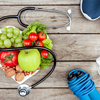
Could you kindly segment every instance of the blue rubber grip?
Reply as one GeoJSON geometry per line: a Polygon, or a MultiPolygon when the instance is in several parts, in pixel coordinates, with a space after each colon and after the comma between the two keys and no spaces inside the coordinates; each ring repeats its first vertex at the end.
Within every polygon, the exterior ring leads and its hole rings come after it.
{"type": "Polygon", "coordinates": [[[73,74],[71,73],[75,74],[79,71],[82,71],[83,73],[83,75],[82,76],[78,78],[75,76],[75,78],[73,80],[69,81],[68,80],[69,90],[70,88],[79,99],[80,97],[80,100],[100,100],[100,95],[98,91],[96,90],[94,82],[91,80],[90,75],[89,73],[85,73],[85,71],[81,69],[76,69],[69,72],[69,75],[73,74]]]}
{"type": "Polygon", "coordinates": [[[100,100],[100,94],[99,93],[95,88],[89,95],[91,99],[92,100],[100,100]]]}

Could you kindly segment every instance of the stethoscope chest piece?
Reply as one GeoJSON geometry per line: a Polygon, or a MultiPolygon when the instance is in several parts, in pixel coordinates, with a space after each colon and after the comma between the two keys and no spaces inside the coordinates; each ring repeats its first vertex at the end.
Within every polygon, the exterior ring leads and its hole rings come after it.
{"type": "Polygon", "coordinates": [[[23,97],[27,96],[30,92],[31,91],[31,87],[27,86],[29,85],[23,84],[18,87],[18,91],[19,95],[23,97]]]}

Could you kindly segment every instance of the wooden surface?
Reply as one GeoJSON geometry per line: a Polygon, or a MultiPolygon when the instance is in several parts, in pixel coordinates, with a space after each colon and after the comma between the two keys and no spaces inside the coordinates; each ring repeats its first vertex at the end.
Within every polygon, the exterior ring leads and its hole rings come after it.
{"type": "MultiPolygon", "coordinates": [[[[17,92],[17,87],[19,86],[15,81],[10,78],[6,78],[3,71],[1,69],[0,72],[0,100],[32,100],[79,100],[72,92],[72,91],[68,89],[67,80],[67,76],[69,71],[76,68],[80,68],[91,74],[91,78],[95,83],[97,89],[100,93],[100,77],[98,74],[98,66],[95,61],[100,55],[100,21],[99,19],[95,21],[88,21],[82,14],[80,10],[80,0],[0,0],[0,17],[8,15],[16,15],[21,8],[29,6],[42,7],[42,8],[53,9],[62,11],[67,12],[68,8],[72,10],[72,23],[70,32],[66,31],[66,27],[59,28],[55,29],[47,29],[48,34],[51,39],[52,39],[53,45],[54,45],[53,50],[56,55],[57,59],[57,65],[55,70],[51,76],[46,80],[31,91],[30,95],[24,98],[20,97],[17,92]]],[[[43,23],[47,25],[57,25],[64,24],[68,22],[68,18],[65,16],[60,14],[44,12],[38,12],[30,11],[26,13],[25,20],[23,19],[24,15],[24,12],[22,15],[22,21],[25,22],[25,21],[29,23],[33,21],[38,21],[43,23]]],[[[26,81],[25,83],[31,85],[31,84],[36,82],[48,73],[51,68],[51,66],[49,66],[49,67],[42,71],[38,73],[33,77],[26,81]]],[[[1,22],[0,23],[0,28],[4,26],[11,25],[12,25],[21,29],[21,30],[25,29],[23,27],[19,25],[16,19],[8,19],[1,22]]]]}

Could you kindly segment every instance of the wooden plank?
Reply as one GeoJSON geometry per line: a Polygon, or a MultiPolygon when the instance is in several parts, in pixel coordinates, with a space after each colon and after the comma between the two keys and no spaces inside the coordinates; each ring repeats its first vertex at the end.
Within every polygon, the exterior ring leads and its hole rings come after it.
{"type": "MultiPolygon", "coordinates": [[[[50,33],[100,33],[100,30],[99,25],[100,21],[98,20],[94,21],[90,21],[84,18],[85,17],[81,14],[79,6],[37,6],[35,7],[40,7],[48,9],[54,9],[62,11],[67,12],[68,9],[72,9],[72,19],[71,30],[68,32],[66,29],[67,26],[65,27],[54,29],[51,28],[47,29],[47,32],[50,33]]],[[[43,23],[47,26],[61,25],[66,23],[67,21],[68,23],[68,18],[66,18],[66,16],[61,14],[55,13],[51,13],[35,11],[30,11],[26,13],[25,20],[22,22],[25,22],[26,19],[26,22],[30,23],[34,21],[38,21],[43,23]]],[[[25,7],[26,6],[0,6],[1,11],[0,12],[0,17],[8,15],[16,15],[21,8],[25,7]],[[9,11],[7,10],[8,8],[9,10],[9,11]]],[[[21,29],[21,30],[25,29],[19,25],[16,19],[6,19],[8,20],[1,21],[0,24],[0,29],[2,26],[11,25],[15,26],[17,27],[21,29]]],[[[23,19],[23,15],[24,17],[25,11],[22,15],[22,21],[23,19]]],[[[72,0],[68,0],[70,1],[72,0]]]]}
{"type": "Polygon", "coordinates": [[[70,100],[80,100],[75,96],[74,96],[72,92],[68,89],[32,89],[30,94],[27,96],[23,98],[18,95],[17,90],[18,89],[12,89],[14,90],[10,89],[1,89],[0,92],[0,100],[7,100],[5,99],[10,100],[67,100],[65,99],[70,100]]]}
{"type": "MultiPolygon", "coordinates": [[[[5,99],[10,100],[81,100],[75,96],[69,89],[32,89],[30,94],[27,96],[23,98],[18,95],[17,90],[13,89],[6,89],[8,90],[4,89],[1,89],[0,92],[0,99],[3,100],[7,100],[5,99]]],[[[98,88],[97,89],[100,93],[100,88],[98,88]]]]}
{"type": "MultiPolygon", "coordinates": [[[[36,87],[39,88],[45,88],[43,87],[47,88],[47,87],[51,88],[55,87],[59,88],[60,87],[65,88],[63,87],[67,88],[68,87],[67,82],[67,78],[69,71],[74,70],[72,69],[80,68],[86,71],[87,73],[88,71],[91,75],[92,80],[95,82],[96,87],[100,87],[100,77],[98,73],[98,68],[99,68],[96,63],[97,62],[57,62],[57,65],[55,70],[51,76],[42,83],[36,87]]],[[[3,71],[1,69],[0,71],[0,88],[17,88],[19,85],[11,78],[6,78],[3,71]]],[[[50,71],[51,67],[49,67],[45,69],[44,70],[39,72],[34,76],[30,78],[30,79],[25,82],[25,84],[31,85],[36,82],[42,78],[50,71]]]]}
{"type": "Polygon", "coordinates": [[[37,0],[39,1],[35,0],[16,0],[18,1],[14,0],[1,0],[0,3],[0,5],[51,5],[51,4],[55,5],[60,4],[58,5],[62,5],[65,4],[63,5],[68,4],[79,4],[80,2],[80,0],[37,0]]]}
{"type": "Polygon", "coordinates": [[[58,34],[56,35],[52,34],[48,36],[52,39],[54,45],[53,50],[56,55],[58,61],[59,60],[96,60],[96,58],[98,58],[100,54],[100,35],[98,34],[91,35],[89,34],[86,35],[82,34],[83,35],[76,34],[78,35],[74,34],[70,34],[66,35],[67,34],[60,35],[62,34],[58,34]]]}

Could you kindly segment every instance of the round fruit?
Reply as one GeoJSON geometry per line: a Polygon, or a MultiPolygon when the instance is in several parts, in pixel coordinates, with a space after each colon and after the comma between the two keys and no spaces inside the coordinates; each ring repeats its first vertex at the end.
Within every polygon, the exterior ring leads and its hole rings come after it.
{"type": "Polygon", "coordinates": [[[1,51],[0,54],[0,59],[4,64],[4,65],[8,66],[13,67],[18,64],[18,57],[19,51],[1,51]]]}
{"type": "Polygon", "coordinates": [[[30,41],[36,41],[38,39],[38,35],[36,33],[32,32],[33,33],[30,33],[28,37],[30,41]]]}
{"type": "Polygon", "coordinates": [[[19,35],[20,34],[20,30],[18,28],[14,28],[14,35],[19,35]]]}
{"type": "Polygon", "coordinates": [[[17,37],[15,40],[15,43],[21,43],[22,42],[22,38],[21,37],[17,37]]]}
{"type": "Polygon", "coordinates": [[[1,39],[0,42],[0,48],[3,44],[3,41],[1,39]]]}
{"type": "Polygon", "coordinates": [[[27,72],[32,71],[33,71],[37,70],[40,65],[41,61],[41,59],[40,52],[36,49],[29,49],[25,50],[21,50],[18,56],[18,61],[19,65],[21,68],[22,69],[25,71],[29,71],[27,72]]]}
{"type": "Polygon", "coordinates": [[[36,40],[35,46],[38,46],[43,47],[43,42],[38,40],[37,42],[36,40]]]}
{"type": "Polygon", "coordinates": [[[13,38],[16,39],[18,37],[15,35],[13,35],[13,38]]]}
{"type": "Polygon", "coordinates": [[[7,30],[8,33],[13,33],[14,30],[13,27],[8,27],[7,30]]]}
{"type": "Polygon", "coordinates": [[[18,43],[17,46],[18,47],[23,47],[23,44],[22,43],[18,43]]]}
{"type": "Polygon", "coordinates": [[[4,34],[1,35],[1,40],[5,41],[3,40],[7,39],[6,35],[4,34]]]}
{"type": "Polygon", "coordinates": [[[25,39],[23,42],[24,46],[31,46],[31,41],[29,39],[25,39]]]}
{"type": "Polygon", "coordinates": [[[6,27],[3,27],[1,28],[1,32],[4,32],[2,33],[7,32],[7,28],[6,27]]]}
{"type": "Polygon", "coordinates": [[[43,56],[43,58],[47,58],[49,54],[48,51],[44,50],[41,51],[41,56],[43,56]]]}
{"type": "Polygon", "coordinates": [[[7,37],[9,38],[13,37],[13,33],[7,33],[7,37]]]}
{"type": "Polygon", "coordinates": [[[39,32],[41,33],[38,33],[39,40],[43,41],[44,40],[46,39],[46,34],[43,32],[39,32]]]}
{"type": "Polygon", "coordinates": [[[10,46],[11,48],[11,41],[9,39],[5,39],[7,40],[4,40],[4,46],[9,48],[10,46]]]}
{"type": "Polygon", "coordinates": [[[14,42],[14,38],[11,38],[10,40],[13,44],[14,42]]]}

